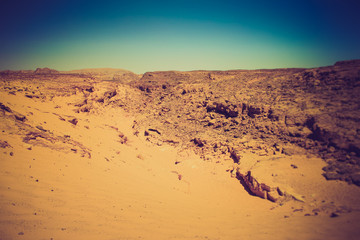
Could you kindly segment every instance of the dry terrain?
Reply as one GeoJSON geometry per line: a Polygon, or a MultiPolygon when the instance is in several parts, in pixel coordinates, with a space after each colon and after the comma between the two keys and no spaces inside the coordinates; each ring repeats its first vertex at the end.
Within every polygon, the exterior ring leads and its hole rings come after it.
{"type": "Polygon", "coordinates": [[[360,60],[339,62],[332,66],[309,69],[297,69],[167,72],[150,72],[140,75],[121,69],[88,69],[65,72],[44,68],[33,71],[0,71],[0,240],[23,239],[222,239],[358,239],[360,214],[360,60]]]}

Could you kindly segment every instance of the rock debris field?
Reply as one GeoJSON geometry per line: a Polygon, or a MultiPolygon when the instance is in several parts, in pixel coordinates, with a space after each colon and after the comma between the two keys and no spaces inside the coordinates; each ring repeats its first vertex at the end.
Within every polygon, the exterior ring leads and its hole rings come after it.
{"type": "Polygon", "coordinates": [[[264,239],[357,239],[360,232],[360,60],[336,62],[333,66],[308,69],[282,69],[211,71],[163,71],[138,74],[119,69],[86,69],[63,72],[47,68],[18,71],[0,71],[0,239],[264,239]]]}

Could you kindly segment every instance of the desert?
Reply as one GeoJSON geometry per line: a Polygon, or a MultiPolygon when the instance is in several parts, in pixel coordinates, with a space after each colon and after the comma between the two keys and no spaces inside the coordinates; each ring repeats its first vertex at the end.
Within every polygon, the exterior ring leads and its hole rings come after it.
{"type": "Polygon", "coordinates": [[[360,60],[349,60],[322,67],[216,71],[201,70],[193,71],[155,71],[138,74],[122,69],[89,69],[62,71],[46,68],[31,70],[0,72],[0,222],[0,239],[183,239],[358,239],[360,232],[360,60]]]}

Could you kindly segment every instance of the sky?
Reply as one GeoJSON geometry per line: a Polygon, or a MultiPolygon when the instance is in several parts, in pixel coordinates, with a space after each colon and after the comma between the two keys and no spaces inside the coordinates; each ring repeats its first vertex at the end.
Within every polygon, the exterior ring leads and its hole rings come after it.
{"type": "Polygon", "coordinates": [[[104,0],[100,1],[36,0],[1,0],[0,5],[0,70],[35,69],[39,67],[47,67],[59,70],[70,70],[86,68],[122,68],[138,73],[165,70],[215,70],[250,69],[327,66],[341,60],[360,59],[360,0],[272,0],[219,0],[195,0],[147,1],[143,0],[115,1],[104,0]]]}

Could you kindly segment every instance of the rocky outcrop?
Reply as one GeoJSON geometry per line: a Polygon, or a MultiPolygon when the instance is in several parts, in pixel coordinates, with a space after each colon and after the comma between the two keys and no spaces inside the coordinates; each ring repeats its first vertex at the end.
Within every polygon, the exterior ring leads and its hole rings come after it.
{"type": "MultiPolygon", "coordinates": [[[[239,106],[237,106],[228,102],[229,101],[226,101],[222,102],[213,102],[207,105],[206,108],[208,112],[216,112],[216,113],[224,115],[227,118],[231,117],[229,118],[237,117],[239,114],[239,106]]],[[[241,111],[241,108],[240,109],[241,111]]]]}
{"type": "Polygon", "coordinates": [[[256,178],[252,177],[251,171],[246,172],[248,173],[242,174],[238,169],[236,173],[237,178],[238,178],[247,191],[251,194],[270,201],[275,202],[280,201],[280,198],[285,198],[285,193],[278,188],[279,187],[273,188],[272,188],[264,183],[259,183],[256,178]]]}
{"type": "Polygon", "coordinates": [[[296,154],[289,148],[277,148],[287,143],[294,144],[313,154],[320,156],[328,163],[332,170],[325,169],[327,179],[338,179],[354,183],[357,176],[351,177],[357,172],[350,173],[343,164],[352,165],[353,170],[360,168],[360,133],[359,105],[360,83],[360,61],[337,62],[334,66],[310,69],[276,69],[272,70],[236,71],[151,72],[145,73],[141,79],[130,83],[146,95],[144,104],[149,111],[149,122],[165,122],[167,126],[157,125],[163,137],[168,139],[175,135],[188,142],[192,139],[199,139],[204,140],[208,143],[202,147],[201,154],[213,155],[214,148],[211,147],[211,138],[218,139],[226,139],[226,154],[235,162],[239,161],[242,151],[249,150],[260,155],[269,155],[279,152],[286,155],[296,154]],[[256,145],[251,141],[243,142],[243,137],[256,140],[256,145]],[[203,138],[204,135],[212,136],[203,138]]]}
{"type": "Polygon", "coordinates": [[[38,68],[33,72],[36,74],[56,74],[60,73],[56,70],[45,67],[46,68],[38,68]]]}

